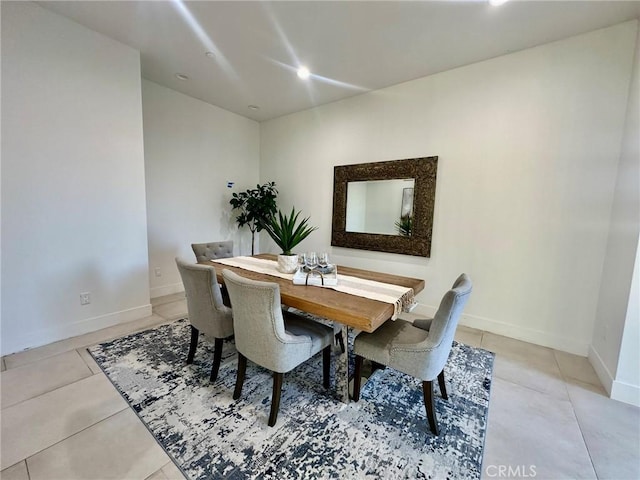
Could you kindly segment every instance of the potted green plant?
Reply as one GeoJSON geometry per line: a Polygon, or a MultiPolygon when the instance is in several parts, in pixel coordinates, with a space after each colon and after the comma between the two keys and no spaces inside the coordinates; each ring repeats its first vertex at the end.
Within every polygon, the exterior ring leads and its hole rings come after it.
{"type": "Polygon", "coordinates": [[[275,213],[277,208],[276,203],[276,199],[278,192],[275,186],[275,182],[269,182],[262,185],[257,185],[255,189],[249,189],[243,192],[237,193],[233,193],[230,203],[234,211],[239,209],[240,213],[236,218],[239,227],[248,226],[251,232],[251,254],[254,255],[255,233],[261,231],[262,227],[262,223],[271,218],[275,213]]]}
{"type": "Polygon", "coordinates": [[[295,272],[298,262],[298,256],[292,253],[292,250],[302,241],[318,228],[308,225],[309,217],[299,220],[300,211],[296,212],[293,206],[290,215],[288,216],[278,209],[278,215],[274,215],[269,219],[262,222],[262,227],[280,248],[282,252],[278,257],[278,270],[284,273],[291,273],[295,272]]]}

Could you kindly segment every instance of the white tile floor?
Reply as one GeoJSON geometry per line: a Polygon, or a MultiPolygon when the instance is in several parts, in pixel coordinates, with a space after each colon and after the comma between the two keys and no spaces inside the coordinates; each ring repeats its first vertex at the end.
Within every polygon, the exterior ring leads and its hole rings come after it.
{"type": "MultiPolygon", "coordinates": [[[[113,387],[86,350],[87,346],[174,320],[186,314],[186,303],[182,293],[154,300],[154,314],[150,317],[2,358],[1,393],[0,477],[4,480],[138,479],[171,480],[184,477],[113,387]]],[[[640,409],[608,399],[588,361],[584,358],[460,326],[455,337],[461,342],[496,352],[484,461],[483,478],[519,478],[560,479],[571,478],[640,479],[640,409]]]]}

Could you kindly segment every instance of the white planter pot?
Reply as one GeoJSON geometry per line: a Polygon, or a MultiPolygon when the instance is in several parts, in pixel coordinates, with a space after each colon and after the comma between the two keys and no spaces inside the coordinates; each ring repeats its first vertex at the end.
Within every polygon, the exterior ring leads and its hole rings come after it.
{"type": "Polygon", "coordinates": [[[277,270],[283,273],[294,273],[298,266],[298,254],[292,255],[278,255],[277,260],[278,264],[277,266],[277,270]]]}

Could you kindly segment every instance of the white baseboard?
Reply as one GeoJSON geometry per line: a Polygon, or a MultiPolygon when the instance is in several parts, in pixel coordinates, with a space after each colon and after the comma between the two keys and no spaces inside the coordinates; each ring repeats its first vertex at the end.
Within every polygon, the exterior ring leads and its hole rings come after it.
{"type": "Polygon", "coordinates": [[[621,381],[614,380],[611,390],[610,398],[639,407],[640,407],[640,386],[636,385],[629,384],[621,381]]]}
{"type": "MultiPolygon", "coordinates": [[[[559,350],[586,357],[589,350],[589,344],[578,341],[574,339],[553,335],[536,329],[509,324],[502,322],[474,315],[463,314],[460,319],[460,325],[482,330],[492,333],[559,350]]],[[[433,317],[438,307],[421,304],[419,304],[413,312],[413,314],[424,315],[428,317],[433,317]]]]}
{"type": "Polygon", "coordinates": [[[150,289],[150,298],[156,298],[164,296],[182,292],[184,291],[184,287],[182,283],[175,283],[177,284],[172,284],[159,287],[155,287],[150,289]]]}
{"type": "Polygon", "coordinates": [[[596,373],[608,394],[610,398],[616,400],[636,406],[640,407],[640,386],[626,383],[618,380],[614,380],[613,376],[596,350],[590,345],[588,358],[596,373]]]}
{"type": "Polygon", "coordinates": [[[598,353],[591,344],[588,353],[588,359],[595,371],[600,381],[608,394],[611,395],[613,385],[614,381],[611,373],[598,353]]]}
{"type": "Polygon", "coordinates": [[[3,349],[2,355],[6,355],[18,352],[26,349],[38,347],[69,338],[88,333],[115,325],[132,321],[152,315],[152,307],[150,303],[142,306],[77,321],[72,323],[30,332],[16,339],[3,349]]]}

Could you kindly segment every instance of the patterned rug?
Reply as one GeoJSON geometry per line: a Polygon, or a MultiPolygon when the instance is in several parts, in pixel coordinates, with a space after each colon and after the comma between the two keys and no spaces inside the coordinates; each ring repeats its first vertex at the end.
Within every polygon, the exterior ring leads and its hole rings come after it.
{"type": "Polygon", "coordinates": [[[89,350],[106,374],[157,440],[189,479],[317,479],[385,479],[396,478],[471,479],[480,478],[494,354],[455,342],[446,369],[448,401],[442,400],[436,387],[435,400],[441,435],[432,436],[427,424],[420,381],[390,369],[376,370],[363,386],[359,403],[343,404],[322,387],[321,354],[285,375],[278,421],[273,428],[267,427],[272,385],[271,373],[249,362],[242,397],[236,402],[232,398],[236,374],[236,352],[232,341],[225,341],[222,363],[217,381],[213,385],[209,381],[213,347],[201,337],[194,364],[185,365],[191,330],[185,319],[101,344],[89,350]]]}

